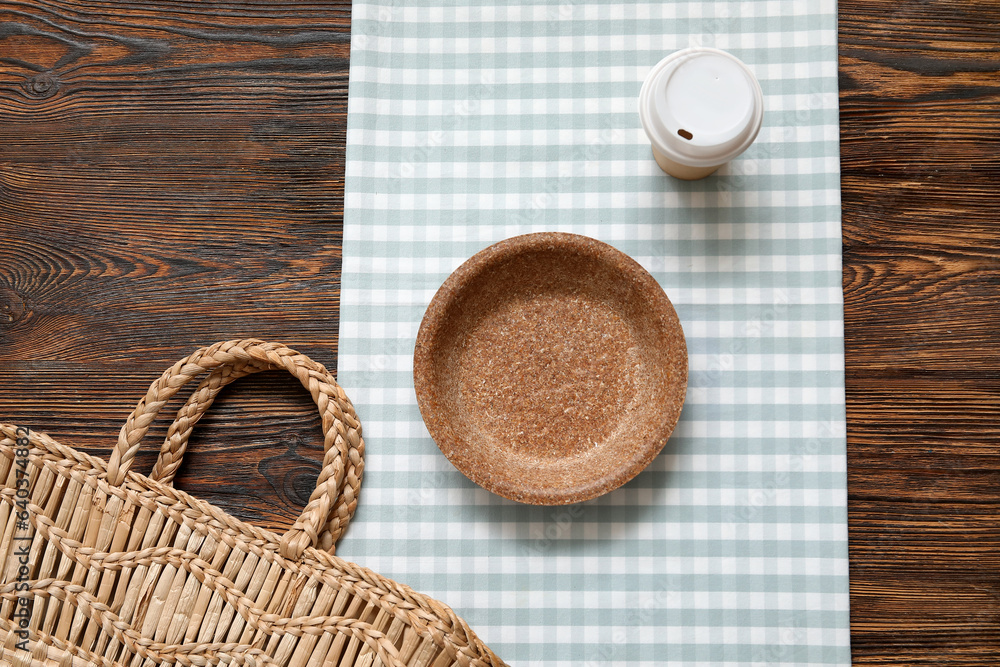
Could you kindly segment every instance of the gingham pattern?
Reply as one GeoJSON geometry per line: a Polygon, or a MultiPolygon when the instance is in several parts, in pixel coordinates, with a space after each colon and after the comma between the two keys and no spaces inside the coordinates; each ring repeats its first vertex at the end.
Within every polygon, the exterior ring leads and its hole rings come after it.
{"type": "Polygon", "coordinates": [[[473,1],[454,6],[401,1],[353,6],[339,373],[363,421],[368,460],[358,514],[339,553],[453,605],[497,653],[514,665],[848,665],[849,637],[836,30],[836,3],[829,1],[496,4],[473,1]],[[663,453],[631,483],[599,499],[567,508],[530,507],[505,501],[473,485],[450,465],[429,437],[418,413],[411,378],[413,343],[425,307],[446,276],[473,253],[508,236],[542,230],[571,231],[602,239],[634,257],[659,280],[680,314],[690,352],[690,389],[681,421],[663,453]],[[765,93],[765,125],[751,150],[707,180],[686,183],[665,176],[655,165],[637,114],[637,95],[646,72],[664,55],[690,45],[714,46],[734,53],[754,69],[765,93]]]}

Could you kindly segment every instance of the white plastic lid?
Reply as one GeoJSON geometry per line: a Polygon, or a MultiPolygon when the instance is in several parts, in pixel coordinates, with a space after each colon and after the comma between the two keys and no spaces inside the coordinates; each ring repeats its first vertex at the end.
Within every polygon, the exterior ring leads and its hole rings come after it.
{"type": "Polygon", "coordinates": [[[639,109],[642,124],[654,148],[671,160],[690,166],[705,167],[721,165],[735,158],[750,146],[760,130],[763,116],[763,98],[760,86],[752,72],[745,64],[730,54],[717,49],[695,47],[676,52],[660,61],[648,74],[640,92],[639,109]]]}

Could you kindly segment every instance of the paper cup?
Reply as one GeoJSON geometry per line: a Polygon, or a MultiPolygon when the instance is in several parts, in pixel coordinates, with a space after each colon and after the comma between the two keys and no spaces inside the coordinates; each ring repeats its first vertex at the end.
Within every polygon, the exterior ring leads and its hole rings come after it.
{"type": "Polygon", "coordinates": [[[760,86],[751,70],[737,58],[721,50],[702,47],[694,47],[671,54],[654,66],[643,83],[639,99],[640,120],[651,143],[654,158],[663,171],[677,178],[688,180],[704,178],[745,151],[755,139],[762,125],[763,113],[763,96],[760,86]]]}

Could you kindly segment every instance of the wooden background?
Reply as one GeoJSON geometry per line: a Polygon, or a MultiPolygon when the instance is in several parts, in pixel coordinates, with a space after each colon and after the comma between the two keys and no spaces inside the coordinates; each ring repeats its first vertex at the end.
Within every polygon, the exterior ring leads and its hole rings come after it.
{"type": "MultiPolygon", "coordinates": [[[[350,25],[350,3],[287,4],[161,3],[0,1],[0,416],[105,457],[129,410],[161,370],[202,343],[251,335],[283,341],[335,369],[350,25]]],[[[852,643],[856,665],[1000,665],[1000,90],[1000,4],[994,0],[841,0],[840,9],[841,118],[847,363],[852,643]]],[[[242,517],[278,529],[289,525],[311,490],[319,460],[316,418],[307,394],[288,378],[267,374],[228,389],[195,435],[178,485],[242,517]]],[[[154,431],[136,465],[149,471],[166,424],[154,431]]]]}

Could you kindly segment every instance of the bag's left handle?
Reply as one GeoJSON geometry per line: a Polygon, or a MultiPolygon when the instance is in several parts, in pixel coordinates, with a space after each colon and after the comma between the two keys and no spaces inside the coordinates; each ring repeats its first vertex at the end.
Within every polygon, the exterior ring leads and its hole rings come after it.
{"type": "Polygon", "coordinates": [[[219,343],[199,350],[178,362],[157,379],[126,421],[109,461],[107,475],[108,482],[115,485],[123,483],[143,437],[165,403],[183,386],[206,371],[210,375],[196,390],[178,416],[181,426],[172,428],[157,463],[156,474],[169,480],[180,461],[191,427],[211,403],[221,387],[244,375],[265,370],[283,369],[296,376],[309,392],[321,413],[324,438],[324,461],[315,489],[302,513],[293,526],[281,538],[280,553],[287,558],[298,559],[307,545],[331,551],[356,510],[363,467],[364,444],[361,435],[361,427],[350,401],[340,386],[322,365],[280,344],[250,339],[219,343]]]}

